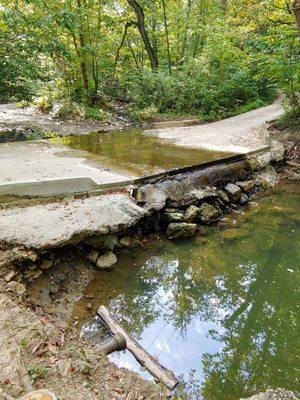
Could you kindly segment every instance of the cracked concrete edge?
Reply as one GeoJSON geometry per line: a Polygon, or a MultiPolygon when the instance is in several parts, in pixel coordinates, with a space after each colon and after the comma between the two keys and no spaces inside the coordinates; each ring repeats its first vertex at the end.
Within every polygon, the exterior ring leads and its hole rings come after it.
{"type": "MultiPolygon", "coordinates": [[[[48,199],[49,202],[61,200],[65,198],[72,197],[76,199],[102,195],[110,193],[114,193],[124,189],[129,192],[132,187],[134,187],[149,183],[154,183],[164,179],[167,179],[174,176],[186,173],[198,171],[204,171],[209,168],[216,166],[227,165],[246,160],[250,160],[261,157],[265,154],[270,154],[270,144],[265,147],[250,151],[246,153],[239,154],[216,160],[181,168],[175,169],[157,174],[155,174],[144,177],[126,180],[115,183],[109,183],[98,185],[95,189],[87,191],[81,191],[69,193],[64,193],[52,196],[42,195],[11,195],[11,201],[12,199],[48,199]]],[[[12,200],[11,204],[15,204],[12,200]]],[[[9,198],[10,195],[6,194],[9,198]]]]}

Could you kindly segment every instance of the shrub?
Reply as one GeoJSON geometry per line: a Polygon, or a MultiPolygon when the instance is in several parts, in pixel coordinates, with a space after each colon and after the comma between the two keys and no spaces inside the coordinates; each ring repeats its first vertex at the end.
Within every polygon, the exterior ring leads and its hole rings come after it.
{"type": "Polygon", "coordinates": [[[88,119],[95,119],[100,121],[105,122],[110,120],[110,116],[108,113],[101,109],[96,107],[87,107],[89,106],[85,107],[85,118],[88,119]]]}
{"type": "Polygon", "coordinates": [[[78,103],[70,101],[71,100],[66,100],[64,101],[58,105],[53,115],[53,118],[63,120],[78,119],[76,120],[83,119],[84,115],[84,111],[83,107],[78,104],[78,103]]]}

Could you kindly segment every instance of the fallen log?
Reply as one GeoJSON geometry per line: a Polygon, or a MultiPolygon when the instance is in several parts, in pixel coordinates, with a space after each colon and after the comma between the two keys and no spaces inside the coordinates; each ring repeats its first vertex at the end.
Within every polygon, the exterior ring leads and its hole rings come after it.
{"type": "Polygon", "coordinates": [[[99,349],[100,352],[106,355],[108,355],[114,352],[114,351],[118,351],[126,349],[126,341],[125,337],[121,334],[120,333],[116,333],[116,334],[102,342],[101,343],[99,349]]]}
{"type": "Polygon", "coordinates": [[[124,330],[120,325],[114,317],[104,305],[99,307],[98,314],[109,330],[113,335],[120,334],[125,338],[126,342],[126,348],[130,351],[141,366],[148,370],[151,375],[158,381],[162,382],[169,390],[173,390],[177,386],[179,382],[172,372],[164,367],[152,356],[133,338],[124,330]]]}

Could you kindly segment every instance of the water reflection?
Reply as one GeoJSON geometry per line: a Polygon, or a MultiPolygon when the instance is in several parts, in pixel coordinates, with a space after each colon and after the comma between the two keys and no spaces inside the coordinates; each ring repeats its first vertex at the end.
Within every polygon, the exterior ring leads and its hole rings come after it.
{"type": "Polygon", "coordinates": [[[93,133],[86,135],[75,135],[66,137],[50,139],[52,143],[59,143],[70,147],[74,149],[87,151],[102,163],[110,168],[126,170],[139,176],[147,175],[161,172],[167,170],[198,164],[230,156],[234,153],[213,151],[202,149],[194,149],[177,146],[166,140],[161,140],[153,135],[145,134],[140,130],[129,130],[127,131],[115,131],[107,133],[93,133]]]}
{"type": "MultiPolygon", "coordinates": [[[[299,338],[299,276],[300,254],[299,249],[300,229],[299,206],[299,187],[290,185],[288,197],[282,193],[268,197],[236,220],[232,217],[230,230],[219,227],[210,227],[200,236],[191,241],[172,243],[161,240],[147,248],[129,253],[121,258],[118,266],[113,272],[99,274],[86,290],[95,294],[92,304],[94,311],[101,304],[107,305],[131,333],[140,340],[145,348],[158,356],[161,363],[172,369],[186,381],[187,394],[181,394],[181,398],[216,400],[233,400],[250,395],[268,387],[282,387],[292,390],[299,390],[299,338]]],[[[74,313],[81,318],[87,332],[91,323],[87,321],[84,299],[75,304],[74,313]]],[[[127,354],[119,353],[112,358],[120,365],[139,369],[127,354]]]]}

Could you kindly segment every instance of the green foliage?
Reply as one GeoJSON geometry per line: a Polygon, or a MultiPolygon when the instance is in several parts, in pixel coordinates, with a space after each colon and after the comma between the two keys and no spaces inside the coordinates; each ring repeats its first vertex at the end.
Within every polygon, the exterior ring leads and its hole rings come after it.
{"type": "Polygon", "coordinates": [[[34,365],[28,365],[26,369],[28,373],[34,381],[35,380],[39,379],[43,379],[45,378],[47,373],[48,373],[48,369],[42,366],[38,365],[32,366],[34,365]]]}
{"type": "Polygon", "coordinates": [[[96,120],[104,122],[109,121],[109,114],[103,110],[99,108],[86,106],[85,109],[85,118],[88,119],[96,119],[96,120]]]}
{"type": "Polygon", "coordinates": [[[154,119],[154,118],[157,114],[157,109],[155,106],[151,105],[147,107],[143,108],[138,108],[140,107],[132,105],[126,109],[125,113],[130,119],[139,123],[141,123],[145,121],[150,121],[154,119]]]}
{"type": "Polygon", "coordinates": [[[77,103],[73,102],[69,100],[66,100],[59,104],[58,107],[54,113],[54,118],[62,120],[66,120],[73,119],[71,120],[78,119],[82,119],[84,112],[83,108],[77,103]]]}
{"type": "Polygon", "coordinates": [[[289,108],[282,117],[280,117],[276,123],[276,127],[279,129],[283,129],[300,130],[300,110],[297,110],[293,108],[289,108]]]}
{"type": "Polygon", "coordinates": [[[136,26],[132,24],[125,32],[125,23],[136,18],[134,11],[125,0],[113,2],[101,2],[90,0],[81,3],[74,0],[63,2],[56,0],[27,2],[22,0],[16,3],[8,0],[2,0],[0,15],[0,101],[34,100],[41,110],[47,112],[57,103],[62,103],[56,116],[64,118],[91,118],[106,122],[108,115],[98,108],[121,100],[130,102],[126,112],[135,120],[140,121],[150,118],[155,114],[194,115],[203,120],[220,119],[271,101],[274,96],[275,88],[283,89],[291,106],[295,111],[299,106],[298,93],[300,89],[299,35],[297,31],[291,0],[286,4],[281,0],[226,2],[165,0],[165,13],[161,0],[139,0],[145,15],[145,27],[152,49],[158,60],[158,69],[152,71],[146,46],[136,26]]]}

